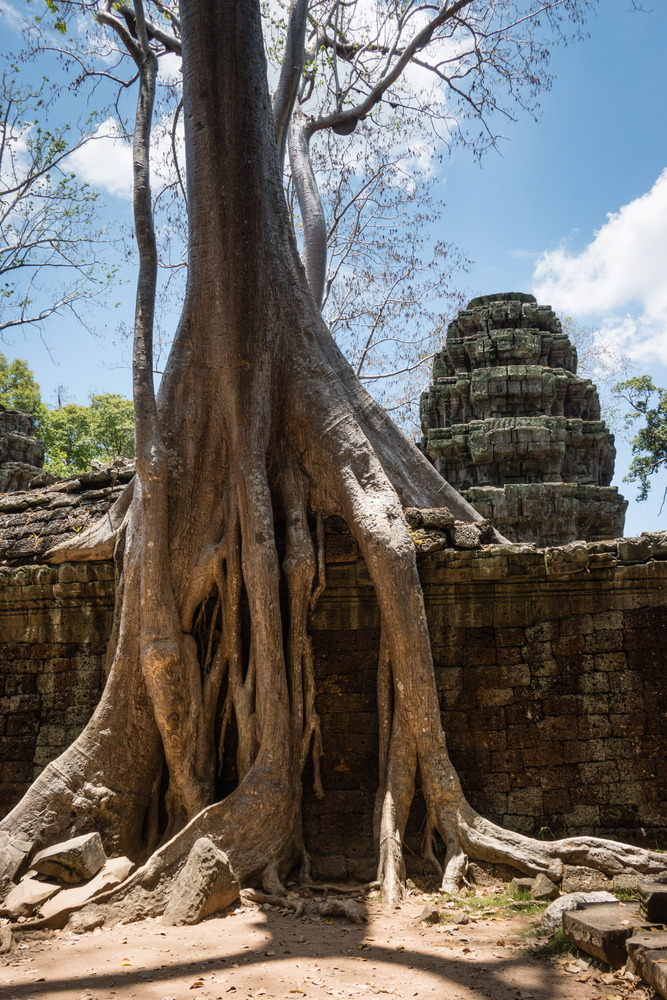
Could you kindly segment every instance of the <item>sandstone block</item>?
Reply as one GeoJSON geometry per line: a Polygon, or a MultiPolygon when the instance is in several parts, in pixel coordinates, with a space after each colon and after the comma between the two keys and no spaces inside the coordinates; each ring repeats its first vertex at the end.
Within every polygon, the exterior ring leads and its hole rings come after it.
{"type": "Polygon", "coordinates": [[[648,920],[655,923],[667,923],[667,882],[661,882],[646,880],[638,884],[637,891],[642,911],[648,920]]]}
{"type": "Polygon", "coordinates": [[[618,538],[618,557],[623,563],[643,562],[652,557],[652,541],[647,537],[643,536],[638,538],[618,538]]]}
{"type": "Polygon", "coordinates": [[[562,926],[563,914],[569,911],[574,911],[593,904],[616,903],[616,899],[610,892],[577,892],[563,895],[551,902],[542,915],[541,922],[541,927],[544,933],[551,933],[562,926]]]}
{"type": "Polygon", "coordinates": [[[62,890],[60,885],[46,882],[41,882],[36,879],[26,877],[7,895],[1,911],[14,920],[21,916],[27,917],[33,915],[45,902],[62,890]]]}
{"type": "Polygon", "coordinates": [[[516,877],[511,879],[510,885],[518,891],[531,892],[535,886],[536,879],[529,877],[516,877]]]}
{"type": "Polygon", "coordinates": [[[628,957],[636,971],[647,984],[664,998],[667,998],[667,933],[654,931],[636,934],[626,940],[626,946],[628,957]]]}
{"type": "Polygon", "coordinates": [[[71,913],[82,908],[89,902],[107,890],[119,885],[132,872],[133,863],[125,857],[120,857],[107,860],[102,869],[86,884],[63,890],[44,904],[41,909],[41,916],[48,922],[48,926],[57,929],[65,926],[71,913]]]}
{"type": "Polygon", "coordinates": [[[417,921],[430,924],[438,924],[440,917],[440,912],[436,906],[428,905],[423,908],[417,921]]]}
{"type": "Polygon", "coordinates": [[[594,892],[612,889],[613,885],[612,880],[599,871],[583,866],[563,865],[562,892],[567,893],[594,892]]]}
{"type": "Polygon", "coordinates": [[[98,873],[107,860],[99,833],[89,833],[49,847],[37,853],[32,863],[34,869],[41,874],[53,877],[68,883],[76,883],[90,878],[98,873]]]}
{"type": "Polygon", "coordinates": [[[644,880],[644,876],[632,871],[627,871],[614,876],[613,881],[613,888],[614,892],[623,891],[632,891],[636,890],[640,882],[644,880]]]}
{"type": "Polygon", "coordinates": [[[174,882],[162,919],[163,923],[171,925],[192,924],[197,923],[206,917],[227,907],[239,897],[240,887],[226,855],[221,851],[207,838],[201,838],[193,845],[185,865],[174,882]]]}
{"type": "Polygon", "coordinates": [[[640,917],[638,904],[613,903],[587,906],[582,909],[566,912],[563,916],[563,930],[566,938],[578,948],[614,967],[619,967],[626,962],[626,942],[638,929],[645,930],[649,924],[640,917]]]}
{"type": "Polygon", "coordinates": [[[561,896],[558,887],[543,873],[539,873],[535,879],[535,883],[531,891],[531,898],[537,901],[554,900],[561,896]]]}

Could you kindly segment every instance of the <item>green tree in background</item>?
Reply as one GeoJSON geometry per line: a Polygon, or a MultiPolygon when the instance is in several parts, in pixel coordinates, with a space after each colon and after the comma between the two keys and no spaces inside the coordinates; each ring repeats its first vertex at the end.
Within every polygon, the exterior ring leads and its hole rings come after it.
{"type": "Polygon", "coordinates": [[[65,476],[90,469],[92,460],[112,461],[117,456],[130,457],[134,456],[134,426],[132,401],[118,394],[108,393],[92,395],[89,407],[71,403],[50,409],[42,402],[40,387],[26,361],[19,359],[9,360],[0,352],[0,405],[30,413],[35,417],[35,434],[44,441],[46,447],[45,470],[55,475],[65,476]]]}
{"type": "Polygon", "coordinates": [[[41,400],[41,390],[27,362],[21,359],[8,360],[4,354],[0,353],[0,404],[7,409],[13,409],[32,414],[36,417],[36,421],[41,419],[46,409],[41,400]]]}
{"type": "Polygon", "coordinates": [[[53,410],[47,410],[45,418],[40,421],[39,433],[46,445],[45,469],[55,475],[63,476],[90,469],[93,460],[111,461],[118,456],[132,457],[134,453],[134,427],[132,401],[118,394],[106,393],[91,396],[90,407],[70,403],[53,410]]]}
{"type": "MultiPolygon", "coordinates": [[[[639,483],[638,501],[646,500],[653,484],[650,478],[667,466],[667,390],[656,386],[649,375],[641,375],[617,384],[613,390],[633,408],[625,418],[627,426],[634,427],[636,421],[642,418],[646,421],[631,440],[633,457],[628,474],[623,481],[639,483]]],[[[663,506],[667,491],[667,487],[663,496],[663,506]]]]}

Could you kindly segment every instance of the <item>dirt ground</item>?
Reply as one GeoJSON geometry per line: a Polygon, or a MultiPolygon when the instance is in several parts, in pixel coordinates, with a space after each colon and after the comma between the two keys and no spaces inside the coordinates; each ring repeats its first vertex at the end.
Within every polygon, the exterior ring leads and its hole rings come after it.
{"type": "Polygon", "coordinates": [[[275,908],[246,903],[191,927],[163,927],[159,918],[78,934],[67,930],[27,935],[0,959],[0,996],[5,1000],[178,1000],[195,997],[207,1000],[258,998],[265,1000],[315,1000],[383,995],[401,998],[468,1000],[482,996],[503,1000],[648,1000],[649,994],[629,973],[614,974],[584,956],[566,954],[548,957],[534,953],[539,940],[531,936],[539,917],[499,906],[492,896],[472,899],[463,906],[439,902],[443,922],[432,925],[419,921],[425,905],[434,903],[435,897],[414,891],[398,909],[387,912],[372,898],[360,901],[367,921],[356,926],[337,918],[300,917],[275,908]]]}

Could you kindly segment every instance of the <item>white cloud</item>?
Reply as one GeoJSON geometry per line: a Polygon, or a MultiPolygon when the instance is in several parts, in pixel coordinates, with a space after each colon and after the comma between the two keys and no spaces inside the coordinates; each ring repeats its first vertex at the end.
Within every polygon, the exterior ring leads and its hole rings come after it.
{"type": "Polygon", "coordinates": [[[591,242],[580,252],[571,252],[565,247],[546,252],[538,259],[534,272],[534,290],[539,301],[549,302],[559,311],[582,317],[595,317],[601,328],[600,335],[623,349],[631,358],[645,363],[653,358],[667,364],[667,281],[665,277],[667,261],[667,168],[661,174],[650,191],[610,214],[591,242]]]}
{"type": "Polygon", "coordinates": [[[160,58],[158,66],[158,82],[166,84],[180,84],[182,75],[181,72],[182,64],[182,60],[181,56],[170,51],[160,58]]]}
{"type": "Polygon", "coordinates": [[[117,123],[110,118],[100,124],[91,140],[68,157],[67,165],[80,178],[94,187],[101,189],[114,196],[129,200],[132,196],[132,153],[130,144],[122,138],[117,123]]]}
{"type": "MultiPolygon", "coordinates": [[[[68,168],[75,172],[80,179],[113,196],[127,200],[132,199],[132,148],[130,142],[124,139],[116,122],[110,117],[98,126],[93,138],[80,149],[70,155],[67,160],[68,168]]],[[[151,165],[152,185],[155,192],[163,184],[171,183],[176,177],[172,160],[170,123],[165,119],[154,123],[151,144],[151,165]]],[[[182,150],[184,135],[183,121],[181,116],[177,129],[177,145],[182,150]]]]}
{"type": "Polygon", "coordinates": [[[27,19],[10,3],[4,3],[0,9],[0,16],[2,27],[17,33],[22,32],[28,23],[27,19]]]}

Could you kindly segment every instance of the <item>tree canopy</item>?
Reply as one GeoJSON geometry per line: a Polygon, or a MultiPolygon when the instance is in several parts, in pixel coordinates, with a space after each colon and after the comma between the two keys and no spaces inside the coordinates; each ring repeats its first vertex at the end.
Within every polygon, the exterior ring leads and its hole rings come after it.
{"type": "Polygon", "coordinates": [[[649,375],[641,375],[619,383],[614,387],[614,391],[632,407],[631,412],[626,415],[626,425],[635,430],[638,421],[643,420],[644,424],[635,433],[631,441],[633,456],[628,475],[624,478],[624,482],[635,482],[639,483],[638,500],[642,501],[646,500],[654,483],[654,477],[667,466],[667,390],[656,386],[649,375]]]}

